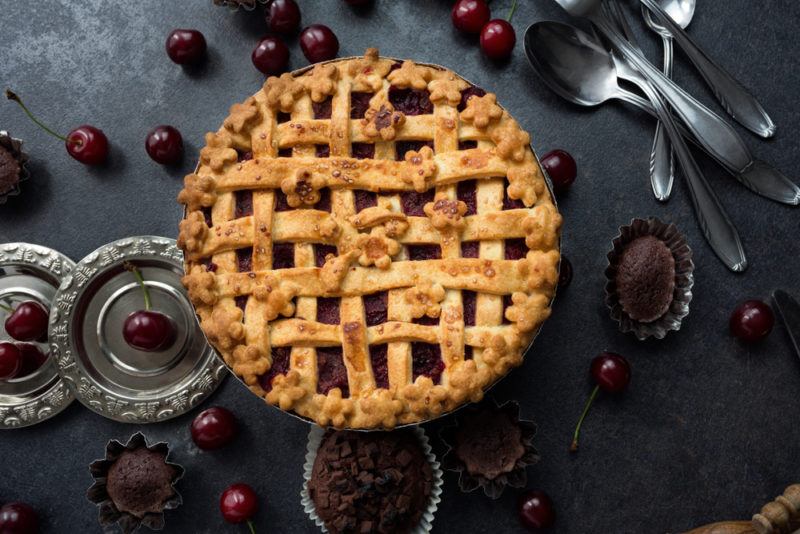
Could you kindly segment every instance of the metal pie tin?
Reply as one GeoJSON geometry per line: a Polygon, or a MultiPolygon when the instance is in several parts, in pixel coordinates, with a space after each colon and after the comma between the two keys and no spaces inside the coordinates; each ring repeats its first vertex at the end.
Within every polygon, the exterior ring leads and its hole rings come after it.
{"type": "MultiPolygon", "coordinates": [[[[58,287],[74,266],[73,262],[61,253],[45,247],[24,243],[9,243],[0,245],[0,302],[15,303],[27,300],[35,300],[51,309],[58,287]]],[[[33,425],[55,416],[67,407],[75,398],[59,375],[52,356],[56,352],[51,348],[51,356],[44,365],[29,375],[6,381],[0,381],[0,429],[12,429],[33,425]]],[[[4,329],[0,327],[0,341],[13,341],[4,329]]],[[[45,353],[48,349],[48,343],[36,343],[45,353]]],[[[0,310],[0,321],[5,322],[6,312],[0,310]]]]}
{"type": "Polygon", "coordinates": [[[56,317],[51,316],[50,336],[55,342],[53,351],[61,375],[79,400],[88,408],[107,418],[127,423],[150,423],[172,418],[191,410],[215,390],[225,375],[226,367],[206,341],[181,282],[183,271],[183,256],[172,239],[152,236],[139,236],[119,240],[101,247],[77,263],[71,274],[64,279],[55,297],[56,317]],[[143,352],[128,346],[122,335],[123,322],[130,313],[144,308],[143,294],[134,277],[125,267],[126,262],[135,265],[144,277],[152,302],[152,308],[171,316],[177,331],[173,344],[163,351],[143,352]]]}

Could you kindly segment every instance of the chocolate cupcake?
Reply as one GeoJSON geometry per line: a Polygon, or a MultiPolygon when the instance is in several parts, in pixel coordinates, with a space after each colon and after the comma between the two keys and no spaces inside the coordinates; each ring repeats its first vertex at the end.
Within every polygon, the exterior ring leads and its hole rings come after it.
{"type": "Polygon", "coordinates": [[[470,492],[480,487],[489,498],[498,499],[506,486],[524,487],[527,481],[526,467],[539,461],[537,452],[533,445],[536,428],[534,422],[519,420],[519,405],[515,402],[508,402],[498,407],[492,400],[476,406],[467,407],[455,418],[455,425],[442,428],[440,436],[449,448],[442,461],[445,469],[459,473],[459,486],[463,492],[470,492]]]}
{"type": "Polygon", "coordinates": [[[6,203],[7,198],[18,194],[20,190],[19,186],[22,181],[28,178],[28,172],[26,168],[26,164],[28,157],[22,150],[22,141],[11,137],[6,131],[0,131],[0,204],[6,203]]]}
{"type": "Polygon", "coordinates": [[[169,450],[167,444],[162,442],[148,447],[144,435],[136,432],[125,445],[113,439],[107,445],[105,458],[91,463],[90,470],[96,481],[87,492],[87,498],[99,506],[99,521],[101,526],[105,527],[118,522],[122,532],[128,534],[136,531],[142,524],[155,531],[164,527],[164,510],[177,508],[183,501],[173,485],[182,477],[184,471],[182,467],[167,461],[169,450]]]}
{"type": "Polygon", "coordinates": [[[399,430],[388,432],[325,431],[315,427],[309,437],[309,452],[306,458],[305,475],[306,482],[302,493],[304,509],[323,531],[331,534],[368,532],[373,533],[413,533],[429,531],[441,490],[441,473],[421,430],[399,430]]]}
{"type": "Polygon", "coordinates": [[[609,264],[605,274],[608,280],[606,287],[606,302],[611,310],[611,317],[620,323],[620,329],[624,332],[632,332],[641,340],[652,336],[661,339],[671,330],[678,330],[684,317],[688,315],[693,283],[693,265],[691,251],[685,239],[672,224],[668,225],[654,218],[646,220],[634,219],[629,226],[620,228],[620,235],[615,238],[608,256],[609,264]]]}

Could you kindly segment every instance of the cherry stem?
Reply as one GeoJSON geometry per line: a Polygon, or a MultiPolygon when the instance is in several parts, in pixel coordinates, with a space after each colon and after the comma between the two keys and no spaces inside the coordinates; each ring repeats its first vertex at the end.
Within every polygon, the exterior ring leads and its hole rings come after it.
{"type": "Polygon", "coordinates": [[[570,447],[570,452],[576,452],[578,449],[578,441],[581,428],[583,422],[588,413],[590,408],[594,401],[599,391],[599,386],[595,386],[585,406],[582,414],[579,420],[573,435],[573,440],[570,447]]]}
{"type": "Polygon", "coordinates": [[[0,309],[7,312],[8,313],[13,313],[14,311],[14,309],[10,306],[0,303],[0,309]]]}
{"type": "Polygon", "coordinates": [[[247,520],[247,524],[249,528],[251,534],[255,534],[255,529],[252,521],[251,520],[247,520]]]}
{"type": "Polygon", "coordinates": [[[126,270],[130,271],[136,278],[144,294],[145,310],[148,311],[151,309],[151,303],[149,291],[144,281],[143,277],[141,273],[136,266],[129,262],[125,262],[124,266],[126,270]]]}
{"type": "Polygon", "coordinates": [[[5,94],[6,98],[15,102],[19,105],[32,121],[48,133],[65,142],[68,142],[68,138],[57,133],[41,122],[31,113],[18,96],[10,90],[6,89],[5,94]]]}
{"type": "Polygon", "coordinates": [[[509,23],[510,22],[514,14],[517,7],[517,0],[514,0],[510,11],[506,19],[509,23]]]}

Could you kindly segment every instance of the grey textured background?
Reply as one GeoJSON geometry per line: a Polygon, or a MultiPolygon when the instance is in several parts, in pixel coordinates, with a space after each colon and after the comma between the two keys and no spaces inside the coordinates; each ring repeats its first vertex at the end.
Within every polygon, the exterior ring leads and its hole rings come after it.
{"type": "MultiPolygon", "coordinates": [[[[449,21],[449,1],[376,1],[372,9],[355,12],[338,0],[300,0],[304,24],[323,22],[332,27],[341,41],[341,55],[354,55],[375,44],[386,54],[444,64],[489,90],[530,130],[538,153],[562,146],[579,162],[579,180],[560,206],[565,217],[564,252],[574,261],[575,281],[557,297],[554,313],[525,362],[492,392],[495,398],[520,400],[523,414],[540,424],[536,442],[543,460],[528,471],[530,487],[549,491],[558,510],[557,532],[672,532],[714,520],[747,517],[790,483],[800,481],[800,425],[797,418],[800,393],[800,367],[781,326],[759,347],[742,347],[727,335],[727,317],[737,302],[750,297],[766,298],[776,286],[800,293],[799,212],[752,195],[703,157],[701,163],[741,232],[752,265],[747,274],[728,273],[700,237],[681,179],[669,204],[659,206],[648,191],[647,168],[653,125],[648,117],[617,104],[586,111],[560,101],[533,76],[519,43],[510,63],[498,65],[485,61],[473,41],[455,33],[449,21]],[[602,303],[605,254],[618,227],[634,217],[654,215],[678,224],[695,250],[695,299],[682,331],[660,342],[641,343],[617,331],[602,303]],[[621,399],[600,398],[585,425],[581,452],[567,453],[571,432],[589,389],[587,362],[602,349],[618,350],[633,362],[633,383],[621,399]]],[[[25,241],[52,246],[77,260],[104,243],[134,234],[176,235],[180,210],[174,199],[185,173],[193,167],[204,132],[218,128],[229,106],[257,90],[263,78],[250,64],[249,54],[265,28],[259,13],[230,13],[206,0],[42,0],[18,2],[1,1],[0,80],[24,97],[32,109],[62,132],[87,121],[104,129],[113,146],[108,168],[87,168],[68,157],[61,143],[38,131],[12,103],[0,103],[0,126],[25,139],[33,176],[21,195],[0,208],[0,242],[25,241]],[[185,70],[171,63],[163,51],[165,36],[174,27],[194,27],[204,32],[210,47],[210,60],[201,69],[185,70]],[[146,131],[160,123],[174,124],[183,133],[188,153],[180,168],[164,169],[148,159],[143,147],[146,131]]],[[[209,403],[231,407],[241,419],[242,433],[231,447],[215,453],[198,453],[188,435],[192,415],[142,428],[110,422],[75,404],[52,422],[0,435],[0,501],[23,498],[41,511],[46,532],[97,532],[95,508],[83,498],[90,481],[87,465],[103,453],[105,441],[143,430],[150,439],[167,440],[188,473],[179,486],[186,504],[167,515],[167,532],[244,532],[244,527],[225,526],[218,511],[218,494],[230,483],[247,480],[261,495],[258,532],[315,532],[298,504],[307,426],[265,405],[230,378],[209,403]]],[[[702,0],[690,31],[700,44],[758,95],[779,127],[777,138],[766,143],[743,133],[756,154],[797,178],[800,74],[799,3],[791,0],[702,0]]],[[[516,532],[515,490],[493,502],[479,493],[462,494],[449,473],[434,530],[441,532],[516,532]]],[[[529,22],[565,18],[552,1],[522,0],[513,22],[520,38],[529,22]]],[[[678,54],[677,79],[710,104],[711,95],[678,54]]],[[[292,68],[306,65],[295,39],[290,40],[292,68]]],[[[654,36],[644,38],[651,57],[660,57],[654,36]]],[[[492,0],[497,15],[504,15],[511,0],[492,0]]],[[[425,425],[435,443],[439,424],[425,425]]]]}

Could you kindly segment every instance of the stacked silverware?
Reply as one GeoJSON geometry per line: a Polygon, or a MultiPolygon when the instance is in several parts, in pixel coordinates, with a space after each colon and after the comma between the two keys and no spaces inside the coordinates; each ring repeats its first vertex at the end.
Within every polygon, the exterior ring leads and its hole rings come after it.
{"type": "Polygon", "coordinates": [[[612,99],[625,101],[655,116],[658,120],[651,156],[650,174],[652,190],[658,200],[667,201],[671,194],[674,174],[673,153],[683,171],[700,228],[714,252],[731,271],[741,272],[747,268],[747,259],[737,230],[694,159],[685,141],[691,142],[709,154],[738,181],[757,194],[785,204],[800,205],[800,188],[775,168],[755,158],[734,128],[671,80],[673,40],[680,46],[710,87],[727,114],[756,135],[767,138],[775,134],[776,127],[759,102],[736,80],[709,57],[684,31],[694,14],[695,0],[640,0],[645,24],[662,37],[664,48],[663,73],[644,56],[618,0],[554,0],[572,16],[588,19],[597,33],[590,34],[570,25],[554,22],[537,22],[527,29],[524,43],[526,54],[533,68],[553,91],[567,100],[583,106],[595,106],[612,99]],[[646,98],[624,89],[617,83],[621,78],[639,87],[646,98]]]}

